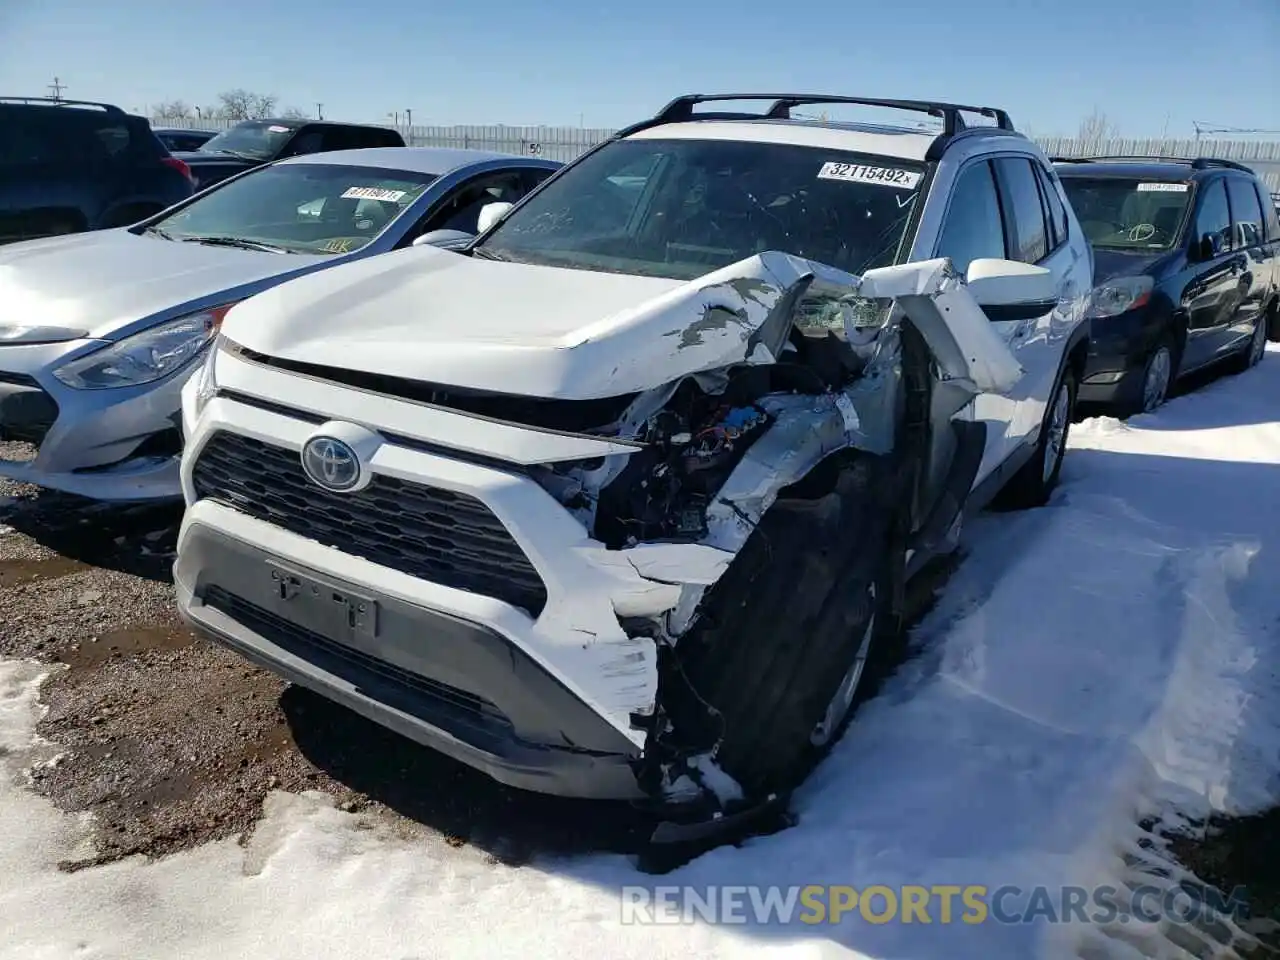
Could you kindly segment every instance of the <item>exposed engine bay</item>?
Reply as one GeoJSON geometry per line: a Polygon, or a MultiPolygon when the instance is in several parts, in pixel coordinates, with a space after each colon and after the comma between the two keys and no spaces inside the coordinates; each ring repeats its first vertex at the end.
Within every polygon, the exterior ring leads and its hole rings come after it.
{"type": "MultiPolygon", "coordinates": [[[[1022,373],[947,260],[887,268],[859,278],[786,255],[765,254],[735,266],[747,273],[789,275],[789,282],[753,288],[744,300],[769,306],[760,325],[743,323],[741,356],[721,366],[691,372],[660,388],[636,395],[619,418],[587,432],[639,444],[635,453],[535,467],[537,481],[578,518],[598,543],[632,562],[643,576],[680,587],[679,602],[657,616],[618,616],[628,638],[650,638],[657,650],[657,689],[651,708],[634,712],[631,726],[646,733],[642,782],[669,800],[711,792],[722,800],[737,798],[736,786],[714,764],[715,718],[699,729],[675,729],[663,705],[685,679],[680,668],[680,639],[697,619],[701,598],[780,493],[810,476],[825,457],[851,449],[882,455],[928,447],[928,431],[947,421],[979,392],[1006,390],[1022,373]],[[723,559],[719,570],[640,565],[639,551],[663,544],[701,544],[723,559]]],[[[680,332],[682,342],[690,342],[690,331],[725,322],[723,302],[702,302],[704,312],[680,332]]],[[[898,492],[908,500],[929,495],[927,475],[916,488],[898,492]]],[[[698,701],[698,691],[685,688],[677,695],[698,701]]]]}

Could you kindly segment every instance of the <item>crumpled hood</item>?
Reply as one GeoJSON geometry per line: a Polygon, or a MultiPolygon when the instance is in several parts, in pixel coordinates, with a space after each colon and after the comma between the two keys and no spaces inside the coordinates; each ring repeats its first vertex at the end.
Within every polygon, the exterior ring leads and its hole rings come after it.
{"type": "Polygon", "coordinates": [[[743,263],[689,282],[659,278],[491,261],[421,246],[351,263],[294,280],[236,306],[223,321],[226,337],[256,352],[295,361],[519,395],[586,399],[647,389],[680,375],[712,368],[742,357],[745,343],[773,302],[763,283],[742,276],[743,263]],[[758,300],[743,295],[761,288],[758,300]]]}
{"type": "Polygon", "coordinates": [[[63,329],[77,337],[109,338],[127,325],[162,311],[198,301],[252,282],[285,275],[332,258],[322,256],[292,255],[217,247],[132,234],[126,229],[112,229],[0,246],[0,322],[63,329]]]}

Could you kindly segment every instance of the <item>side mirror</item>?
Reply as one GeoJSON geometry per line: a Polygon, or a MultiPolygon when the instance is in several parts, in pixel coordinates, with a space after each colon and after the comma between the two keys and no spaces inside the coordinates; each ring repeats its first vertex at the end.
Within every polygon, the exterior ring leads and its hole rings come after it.
{"type": "Polygon", "coordinates": [[[1058,300],[1055,281],[1051,271],[1031,264],[995,258],[982,258],[971,262],[966,275],[966,283],[971,293],[991,321],[1020,321],[1039,317],[1053,310],[1058,300]]]}
{"type": "Polygon", "coordinates": [[[438,229],[424,233],[413,240],[411,245],[415,247],[428,245],[440,247],[452,247],[465,245],[475,238],[473,234],[463,231],[448,229],[438,229]]]}
{"type": "Polygon", "coordinates": [[[479,213],[477,223],[477,235],[482,234],[504,217],[514,204],[506,202],[493,202],[482,207],[479,213]]]}
{"type": "Polygon", "coordinates": [[[1192,242],[1190,253],[1192,261],[1202,263],[1214,259],[1220,251],[1219,247],[1221,238],[1220,234],[1210,233],[1205,233],[1192,242]]]}

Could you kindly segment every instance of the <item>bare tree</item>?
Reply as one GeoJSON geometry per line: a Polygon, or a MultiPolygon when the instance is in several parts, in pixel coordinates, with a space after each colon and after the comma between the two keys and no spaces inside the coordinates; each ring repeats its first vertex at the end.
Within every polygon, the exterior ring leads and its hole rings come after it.
{"type": "Polygon", "coordinates": [[[309,114],[297,107],[289,107],[278,114],[279,118],[293,120],[301,120],[310,119],[309,114]]]}
{"type": "Polygon", "coordinates": [[[1095,107],[1089,116],[1082,120],[1078,129],[1077,138],[1082,148],[1088,151],[1095,151],[1101,148],[1107,140],[1120,137],[1119,129],[1099,108],[1095,107]]]}
{"type": "Polygon", "coordinates": [[[278,96],[271,94],[260,94],[239,88],[223,92],[218,95],[221,106],[220,112],[223,119],[234,121],[241,121],[249,119],[261,119],[272,115],[278,103],[278,96]]]}
{"type": "Polygon", "coordinates": [[[153,109],[153,117],[162,120],[186,120],[193,116],[193,109],[183,100],[174,100],[157,104],[153,109]]]}

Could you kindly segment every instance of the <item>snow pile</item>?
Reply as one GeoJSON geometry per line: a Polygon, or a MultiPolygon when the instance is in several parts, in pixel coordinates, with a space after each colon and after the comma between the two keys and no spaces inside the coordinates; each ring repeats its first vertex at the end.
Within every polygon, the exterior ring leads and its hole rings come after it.
{"type": "MultiPolygon", "coordinates": [[[[794,830],[708,855],[665,877],[640,876],[624,858],[601,856],[513,869],[492,865],[474,851],[395,835],[376,821],[337,812],[319,797],[273,796],[264,822],[245,847],[222,842],[151,865],[133,862],[62,875],[53,866],[84,839],[84,830],[14,783],[0,783],[0,958],[270,958],[274,960],[477,958],[780,957],[979,958],[1122,955],[1121,939],[1143,942],[1146,955],[1174,954],[1169,932],[999,923],[869,923],[853,910],[839,924],[623,925],[621,890],[626,885],[921,885],[1049,886],[1133,881],[1142,816],[1200,816],[1211,810],[1252,811],[1280,796],[1280,699],[1276,637],[1280,598],[1280,424],[1280,357],[1273,353],[1257,371],[1221,382],[1127,425],[1101,419],[1076,426],[1061,492],[1045,510],[982,517],[967,534],[972,551],[913,640],[921,653],[871,702],[795,801],[801,820],[794,830]]],[[[27,664],[0,664],[0,743],[15,769],[29,766],[35,672],[27,664]]]]}

